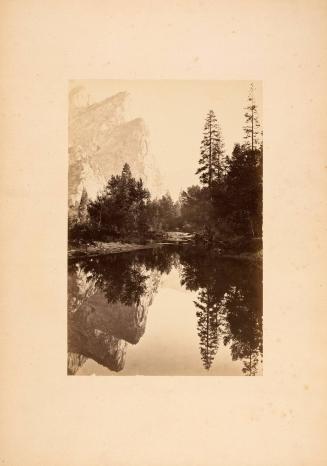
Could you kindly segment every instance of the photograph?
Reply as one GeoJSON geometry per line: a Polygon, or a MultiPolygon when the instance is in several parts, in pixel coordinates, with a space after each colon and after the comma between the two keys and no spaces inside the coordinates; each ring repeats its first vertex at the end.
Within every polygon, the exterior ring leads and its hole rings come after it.
{"type": "Polygon", "coordinates": [[[133,375],[254,376],[263,374],[263,314],[262,293],[263,153],[262,81],[153,80],[69,80],[68,109],[68,246],[67,375],[133,375]]]}

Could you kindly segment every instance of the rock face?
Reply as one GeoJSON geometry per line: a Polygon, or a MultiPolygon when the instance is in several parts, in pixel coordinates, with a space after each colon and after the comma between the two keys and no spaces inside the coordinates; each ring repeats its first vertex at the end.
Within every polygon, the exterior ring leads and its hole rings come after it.
{"type": "Polygon", "coordinates": [[[128,94],[124,92],[119,93],[100,102],[89,106],[82,87],[71,90],[69,102],[69,126],[68,130],[69,172],[69,205],[72,209],[79,203],[84,187],[90,199],[94,199],[110,177],[120,173],[125,162],[130,165],[133,176],[141,177],[153,196],[159,196],[162,191],[160,174],[156,165],[154,157],[150,150],[149,135],[143,120],[139,118],[128,121],[125,116],[128,103],[128,94]]]}

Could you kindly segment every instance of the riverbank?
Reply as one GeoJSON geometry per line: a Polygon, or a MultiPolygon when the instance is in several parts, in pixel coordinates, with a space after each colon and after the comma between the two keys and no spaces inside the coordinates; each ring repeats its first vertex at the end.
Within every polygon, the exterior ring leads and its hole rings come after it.
{"type": "Polygon", "coordinates": [[[260,251],[252,252],[248,252],[229,254],[221,254],[220,258],[221,257],[227,259],[234,259],[248,261],[252,262],[257,265],[261,266],[262,265],[263,257],[263,252],[261,249],[260,251]]]}
{"type": "Polygon", "coordinates": [[[68,246],[68,258],[88,257],[134,251],[139,250],[150,249],[170,244],[185,244],[193,241],[193,235],[188,233],[180,232],[167,232],[167,233],[159,237],[155,240],[150,240],[143,244],[131,242],[118,241],[114,242],[106,242],[96,241],[91,244],[87,243],[80,245],[68,246]]]}
{"type": "Polygon", "coordinates": [[[147,249],[155,246],[154,245],[144,244],[144,245],[132,243],[126,243],[118,241],[119,242],[95,242],[92,244],[86,244],[78,246],[70,247],[68,249],[68,258],[87,257],[97,256],[102,255],[133,251],[143,249],[147,249]]]}
{"type": "Polygon", "coordinates": [[[230,242],[218,242],[211,245],[196,241],[193,234],[181,232],[168,232],[159,236],[155,239],[149,240],[144,243],[121,241],[102,242],[98,241],[71,246],[68,249],[68,259],[87,257],[92,257],[104,255],[121,253],[155,248],[167,245],[178,245],[187,244],[192,248],[197,248],[205,254],[210,253],[217,257],[250,261],[259,265],[262,264],[262,247],[257,250],[258,244],[253,251],[248,244],[241,246],[239,242],[236,248],[236,243],[230,242]]]}
{"type": "Polygon", "coordinates": [[[195,237],[195,246],[205,254],[209,251],[213,255],[220,258],[250,261],[262,267],[263,255],[263,247],[262,238],[252,238],[240,237],[232,239],[219,240],[214,240],[208,241],[205,236],[197,235],[195,237]]]}

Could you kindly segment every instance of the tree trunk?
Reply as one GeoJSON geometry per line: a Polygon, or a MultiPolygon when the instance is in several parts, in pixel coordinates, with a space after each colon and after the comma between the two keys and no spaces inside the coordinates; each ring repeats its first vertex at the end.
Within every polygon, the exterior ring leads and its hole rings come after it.
{"type": "Polygon", "coordinates": [[[251,109],[252,113],[252,117],[251,119],[252,127],[252,151],[253,153],[254,145],[254,117],[253,104],[253,100],[252,103],[252,108],[251,106],[252,110],[251,109]]]}
{"type": "Polygon", "coordinates": [[[248,218],[251,230],[252,236],[253,237],[255,236],[254,232],[253,223],[249,212],[247,212],[248,214],[248,218]]]}
{"type": "Polygon", "coordinates": [[[100,207],[100,212],[99,221],[98,225],[100,229],[101,228],[102,216],[102,207],[100,207]]]}
{"type": "Polygon", "coordinates": [[[211,122],[211,118],[210,116],[209,125],[209,189],[211,194],[212,180],[212,146],[211,148],[212,141],[212,137],[211,122]]]}

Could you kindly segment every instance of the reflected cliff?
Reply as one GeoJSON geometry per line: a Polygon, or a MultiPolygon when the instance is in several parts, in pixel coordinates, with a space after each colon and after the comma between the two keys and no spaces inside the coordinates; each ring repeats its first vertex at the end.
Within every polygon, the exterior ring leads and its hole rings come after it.
{"type": "Polygon", "coordinates": [[[68,375],[96,373],[111,375],[118,372],[123,375],[137,374],[168,375],[257,375],[262,371],[262,269],[245,261],[229,260],[215,257],[186,245],[177,247],[171,245],[142,251],[123,253],[85,259],[69,263],[68,290],[68,375]]]}
{"type": "Polygon", "coordinates": [[[174,254],[167,255],[160,249],[156,249],[149,252],[126,253],[109,255],[101,258],[90,259],[69,264],[68,293],[68,374],[74,374],[87,358],[91,358],[100,364],[114,371],[120,371],[124,368],[127,344],[137,344],[145,331],[148,310],[151,305],[159,284],[162,272],[169,273],[175,258],[174,254]],[[75,355],[81,355],[80,359],[75,355]]]}

